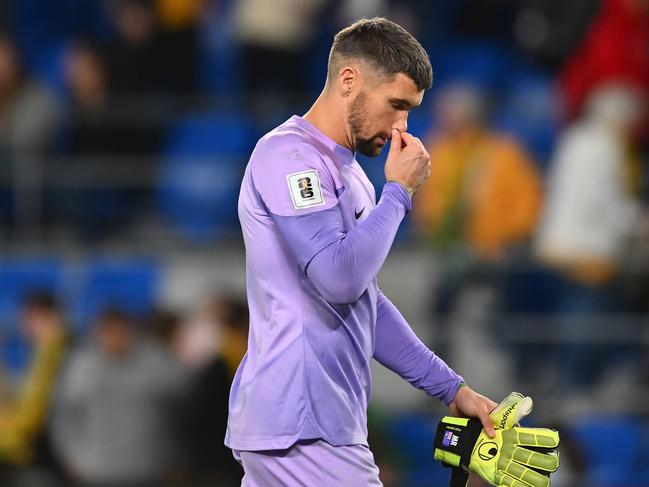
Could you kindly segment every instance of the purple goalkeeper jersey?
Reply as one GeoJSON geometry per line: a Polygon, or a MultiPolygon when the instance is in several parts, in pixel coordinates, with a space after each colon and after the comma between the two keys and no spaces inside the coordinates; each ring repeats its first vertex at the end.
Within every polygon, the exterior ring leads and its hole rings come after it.
{"type": "Polygon", "coordinates": [[[337,144],[300,116],[294,116],[261,139],[252,154],[243,179],[238,209],[246,250],[247,293],[250,315],[248,350],[237,371],[230,394],[226,445],[236,450],[270,450],[287,448],[300,439],[321,438],[333,445],[367,444],[366,412],[371,389],[370,362],[373,357],[417,387],[449,404],[461,378],[419,341],[396,308],[377,288],[376,276],[393,241],[399,224],[411,204],[408,194],[398,183],[387,183],[377,205],[373,187],[350,150],[337,144]]]}

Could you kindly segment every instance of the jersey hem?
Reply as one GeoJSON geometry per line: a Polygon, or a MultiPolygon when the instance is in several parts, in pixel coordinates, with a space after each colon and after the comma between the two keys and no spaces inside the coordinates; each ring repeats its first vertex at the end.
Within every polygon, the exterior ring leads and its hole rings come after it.
{"type": "MultiPolygon", "coordinates": [[[[227,438],[225,444],[228,448],[239,451],[252,451],[281,450],[289,448],[295,443],[303,439],[298,435],[293,436],[273,437],[272,438],[258,439],[227,438]]],[[[346,435],[334,437],[323,436],[320,438],[335,447],[340,446],[360,445],[369,446],[366,435],[357,434],[355,435],[346,435]]]]}

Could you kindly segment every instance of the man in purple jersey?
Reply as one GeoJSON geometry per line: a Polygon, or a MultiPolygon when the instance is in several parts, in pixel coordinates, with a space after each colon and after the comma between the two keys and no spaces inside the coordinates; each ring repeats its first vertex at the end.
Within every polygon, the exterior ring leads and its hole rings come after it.
{"type": "Polygon", "coordinates": [[[421,103],[425,89],[431,87],[432,71],[426,52],[410,34],[389,20],[377,18],[357,22],[337,33],[329,57],[327,82],[322,93],[304,117],[294,116],[261,139],[252,154],[243,179],[239,201],[239,213],[246,249],[247,290],[250,312],[249,348],[235,376],[230,396],[228,428],[225,441],[244,467],[243,487],[296,486],[381,486],[378,470],[368,446],[366,412],[371,389],[370,362],[372,357],[418,388],[443,401],[454,414],[479,418],[491,437],[494,431],[488,414],[497,404],[465,386],[461,378],[417,338],[399,311],[378,288],[376,277],[392,244],[400,222],[411,207],[411,197],[430,174],[430,158],[420,140],[406,132],[408,112],[421,103]],[[355,151],[376,157],[389,139],[392,145],[385,165],[386,184],[377,203],[374,190],[355,158],[355,151]]]}

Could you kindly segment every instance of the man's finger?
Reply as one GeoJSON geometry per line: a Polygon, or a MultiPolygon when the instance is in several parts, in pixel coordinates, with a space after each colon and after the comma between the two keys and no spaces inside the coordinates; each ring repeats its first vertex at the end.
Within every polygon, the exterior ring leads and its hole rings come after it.
{"type": "Polygon", "coordinates": [[[416,142],[416,137],[415,137],[409,133],[405,132],[404,132],[400,134],[402,139],[406,146],[411,145],[411,144],[416,142]]]}
{"type": "Polygon", "coordinates": [[[391,143],[390,148],[389,154],[397,154],[401,151],[402,147],[402,137],[400,132],[396,129],[392,129],[391,143]]]}
{"type": "Polygon", "coordinates": [[[490,438],[494,438],[495,434],[493,423],[490,417],[488,412],[484,411],[480,412],[478,417],[485,431],[490,438]]]}

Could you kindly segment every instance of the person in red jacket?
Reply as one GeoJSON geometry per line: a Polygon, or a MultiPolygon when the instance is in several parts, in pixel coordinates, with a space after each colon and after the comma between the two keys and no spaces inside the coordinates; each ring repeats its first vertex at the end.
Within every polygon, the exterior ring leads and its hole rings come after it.
{"type": "Polygon", "coordinates": [[[563,68],[560,79],[565,99],[568,118],[572,119],[579,115],[585,100],[592,91],[604,83],[612,81],[627,83],[649,93],[649,0],[603,0],[601,9],[583,42],[568,58],[563,68]]]}

